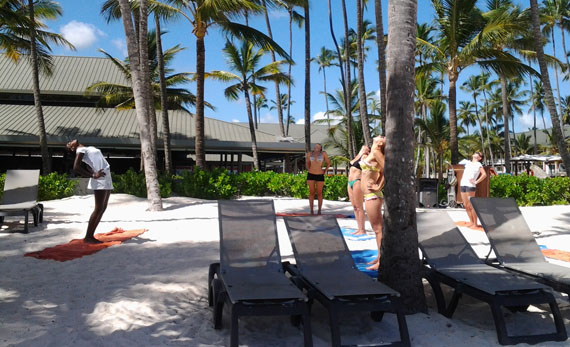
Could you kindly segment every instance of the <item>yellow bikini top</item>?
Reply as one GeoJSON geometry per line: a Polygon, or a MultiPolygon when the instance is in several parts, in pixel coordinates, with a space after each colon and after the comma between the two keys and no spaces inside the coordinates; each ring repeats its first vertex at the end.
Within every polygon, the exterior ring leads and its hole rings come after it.
{"type": "Polygon", "coordinates": [[[360,160],[360,166],[362,171],[370,171],[379,172],[379,168],[375,166],[371,166],[370,163],[369,163],[363,159],[364,160],[360,160]]]}

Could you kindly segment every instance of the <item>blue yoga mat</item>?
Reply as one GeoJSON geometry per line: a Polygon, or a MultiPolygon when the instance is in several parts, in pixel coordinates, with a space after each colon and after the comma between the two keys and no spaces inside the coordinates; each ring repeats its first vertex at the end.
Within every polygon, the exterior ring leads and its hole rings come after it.
{"type": "Polygon", "coordinates": [[[352,235],[357,230],[348,228],[341,228],[344,237],[350,249],[354,248],[355,249],[350,251],[358,270],[374,278],[378,275],[377,271],[368,270],[365,268],[371,265],[366,264],[375,259],[378,253],[376,249],[369,249],[375,246],[375,236],[370,234],[360,235],[352,235]]]}

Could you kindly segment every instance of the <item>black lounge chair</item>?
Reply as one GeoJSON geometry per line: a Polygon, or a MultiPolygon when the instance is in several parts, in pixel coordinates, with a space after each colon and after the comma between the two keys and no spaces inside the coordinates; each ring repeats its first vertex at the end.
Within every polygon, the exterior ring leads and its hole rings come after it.
{"type": "Polygon", "coordinates": [[[246,200],[242,201],[218,200],[220,243],[220,262],[211,264],[209,269],[208,290],[209,305],[214,307],[214,327],[219,330],[222,325],[222,313],[224,304],[228,304],[231,312],[230,346],[238,346],[238,317],[243,316],[255,316],[286,315],[303,317],[304,335],[304,345],[308,347],[312,345],[308,299],[286,276],[284,272],[279,249],[273,200],[246,200]]]}
{"type": "Polygon", "coordinates": [[[570,268],[550,263],[546,260],[514,199],[510,198],[472,198],[473,205],[478,216],[489,239],[492,248],[500,265],[505,268],[526,275],[531,276],[538,281],[570,296],[570,268]]]}
{"type": "Polygon", "coordinates": [[[406,321],[398,299],[399,293],[361,272],[357,269],[335,218],[320,216],[306,216],[302,217],[284,217],[297,265],[286,264],[286,268],[298,286],[307,292],[310,299],[316,299],[327,309],[329,314],[332,342],[332,346],[340,346],[341,339],[338,319],[341,312],[371,312],[373,320],[381,321],[384,312],[396,313],[399,327],[400,341],[393,344],[410,345],[409,336],[406,321]]]}
{"type": "Polygon", "coordinates": [[[0,204],[0,224],[2,224],[5,216],[25,216],[24,233],[28,232],[29,213],[32,213],[34,226],[38,226],[38,222],[43,222],[43,205],[37,202],[39,177],[39,170],[8,170],[6,174],[2,199],[2,204],[0,204]]]}
{"type": "Polygon", "coordinates": [[[532,344],[547,341],[563,341],[567,339],[567,335],[564,325],[556,300],[548,287],[527,278],[486,264],[480,259],[446,212],[424,212],[417,214],[417,225],[420,247],[425,263],[423,277],[427,279],[433,290],[439,313],[451,318],[457,307],[459,300],[464,293],[485,302],[490,306],[496,329],[499,343],[503,345],[507,344],[526,343],[532,344]],[[509,335],[504,318],[502,307],[515,311],[524,311],[527,305],[548,304],[552,313],[556,329],[556,333],[551,333],[536,335],[521,335],[515,336],[509,335]],[[441,287],[441,283],[453,288],[453,296],[447,306],[441,287]]]}

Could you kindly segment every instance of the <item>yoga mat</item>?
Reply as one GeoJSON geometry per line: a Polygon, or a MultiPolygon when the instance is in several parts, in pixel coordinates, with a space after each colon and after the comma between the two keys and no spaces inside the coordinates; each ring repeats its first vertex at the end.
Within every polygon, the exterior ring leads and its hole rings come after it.
{"type": "Polygon", "coordinates": [[[39,259],[49,259],[63,262],[83,257],[97,252],[108,247],[119,244],[126,240],[136,237],[147,231],[146,229],[124,231],[126,230],[116,228],[111,231],[112,232],[95,234],[95,237],[104,243],[96,244],[85,243],[83,239],[74,239],[67,243],[39,251],[26,253],[24,256],[33,257],[39,259]]]}
{"type": "Polygon", "coordinates": [[[362,235],[352,235],[357,229],[341,228],[344,237],[358,270],[376,279],[379,272],[365,269],[370,265],[367,263],[375,259],[378,253],[376,247],[376,243],[375,234],[369,233],[362,235]]]}
{"type": "MultiPolygon", "coordinates": [[[[456,225],[462,227],[468,227],[466,226],[470,223],[467,221],[459,221],[455,222],[456,225]]],[[[479,226],[475,227],[469,227],[469,229],[480,231],[484,232],[484,228],[483,230],[482,226],[479,226]]]]}
{"type": "Polygon", "coordinates": [[[549,249],[545,246],[540,244],[540,248],[544,256],[550,258],[567,262],[570,262],[570,252],[561,250],[553,249],[549,249]]]}

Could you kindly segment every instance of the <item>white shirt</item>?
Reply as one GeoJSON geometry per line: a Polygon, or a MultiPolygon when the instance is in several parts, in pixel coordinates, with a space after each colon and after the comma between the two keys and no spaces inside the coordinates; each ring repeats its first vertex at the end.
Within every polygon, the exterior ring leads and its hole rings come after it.
{"type": "Polygon", "coordinates": [[[479,162],[476,162],[470,161],[465,164],[465,167],[462,178],[460,182],[460,186],[472,187],[476,187],[476,185],[470,182],[470,179],[476,180],[478,177],[480,173],[480,169],[483,165],[479,162]]]}
{"type": "Polygon", "coordinates": [[[90,146],[91,147],[78,147],[76,150],[77,153],[84,153],[82,161],[89,165],[95,173],[101,170],[105,171],[105,176],[98,179],[91,178],[88,184],[88,188],[94,190],[108,190],[113,189],[112,181],[111,177],[110,166],[102,154],[100,150],[94,147],[90,146]]]}

